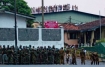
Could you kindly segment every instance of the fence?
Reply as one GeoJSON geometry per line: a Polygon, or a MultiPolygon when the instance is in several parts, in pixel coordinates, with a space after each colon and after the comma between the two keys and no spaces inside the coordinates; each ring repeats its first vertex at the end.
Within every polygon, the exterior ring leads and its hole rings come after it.
{"type": "MultiPolygon", "coordinates": [[[[17,35],[18,39],[17,37],[18,42],[17,40],[18,44],[18,46],[22,45],[23,46],[27,46],[31,45],[36,47],[41,46],[53,46],[53,45],[57,48],[65,47],[64,46],[64,30],[61,26],[61,28],[54,29],[52,28],[46,29],[48,28],[44,28],[38,27],[40,28],[18,28],[17,31],[18,32],[17,35]]],[[[13,28],[0,28],[0,45],[11,45],[11,46],[15,45],[15,29],[13,28]]]]}

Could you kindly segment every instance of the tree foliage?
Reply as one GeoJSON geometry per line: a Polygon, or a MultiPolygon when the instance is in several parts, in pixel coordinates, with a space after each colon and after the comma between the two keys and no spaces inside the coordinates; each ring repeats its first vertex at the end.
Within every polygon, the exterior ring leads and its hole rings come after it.
{"type": "MultiPolygon", "coordinates": [[[[29,6],[26,4],[28,3],[23,0],[16,0],[16,7],[17,11],[16,9],[17,13],[29,16],[33,16],[31,14],[31,10],[29,6]]],[[[0,0],[0,8],[5,10],[8,11],[14,12],[14,4],[15,0],[0,0]]],[[[27,26],[30,27],[31,27],[33,20],[28,19],[27,22],[27,26]]]]}

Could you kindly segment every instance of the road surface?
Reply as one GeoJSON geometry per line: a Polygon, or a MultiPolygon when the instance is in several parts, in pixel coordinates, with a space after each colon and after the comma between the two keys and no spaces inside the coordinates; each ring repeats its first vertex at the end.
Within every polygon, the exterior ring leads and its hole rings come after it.
{"type": "MultiPolygon", "coordinates": [[[[86,60],[85,63],[85,65],[91,65],[91,61],[90,60],[86,60]]],[[[81,65],[81,61],[78,57],[76,60],[77,61],[77,65],[81,65]]],[[[100,65],[105,65],[105,62],[100,62],[99,66],[100,65]]],[[[65,55],[64,62],[66,64],[67,64],[66,61],[66,57],[65,55]]],[[[70,62],[69,63],[70,65],[70,62]]]]}

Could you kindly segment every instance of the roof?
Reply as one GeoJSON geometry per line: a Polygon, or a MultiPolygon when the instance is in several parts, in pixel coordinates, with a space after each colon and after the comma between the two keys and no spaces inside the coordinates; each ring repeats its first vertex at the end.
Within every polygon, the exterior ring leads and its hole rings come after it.
{"type": "MultiPolygon", "coordinates": [[[[79,25],[78,27],[82,30],[86,30],[95,29],[100,27],[100,20],[96,20],[96,21],[89,22],[85,24],[79,25]]],[[[104,26],[105,24],[105,18],[101,19],[101,25],[104,26]]]]}
{"type": "MultiPolygon", "coordinates": [[[[99,15],[94,14],[85,12],[73,10],[70,10],[66,11],[62,11],[56,12],[44,13],[45,14],[53,14],[62,13],[69,12],[73,12],[85,14],[95,16],[99,17],[99,15]]],[[[32,14],[35,15],[41,15],[43,13],[39,13],[37,14],[32,14]]],[[[100,16],[103,18],[105,18],[105,16],[100,16]]]]}
{"type": "Polygon", "coordinates": [[[105,43],[101,43],[104,47],[105,47],[105,43]]]}
{"type": "Polygon", "coordinates": [[[63,24],[59,25],[64,27],[64,30],[71,30],[71,31],[75,30],[76,31],[81,29],[77,26],[71,23],[67,24],[63,24]]]}
{"type": "MultiPolygon", "coordinates": [[[[35,17],[33,16],[29,16],[21,14],[15,14],[18,16],[30,19],[35,19],[35,17]]],[[[3,13],[10,14],[14,15],[14,12],[7,11],[1,10],[0,9],[0,13],[3,13]]]]}
{"type": "MultiPolygon", "coordinates": [[[[69,24],[71,23],[67,24],[62,24],[60,25],[64,27],[64,30],[76,30],[81,31],[88,30],[92,30],[96,29],[100,27],[100,20],[96,20],[96,21],[89,22],[84,24],[79,25],[69,24]]],[[[104,26],[105,24],[105,18],[102,18],[101,21],[101,25],[104,26]]]]}

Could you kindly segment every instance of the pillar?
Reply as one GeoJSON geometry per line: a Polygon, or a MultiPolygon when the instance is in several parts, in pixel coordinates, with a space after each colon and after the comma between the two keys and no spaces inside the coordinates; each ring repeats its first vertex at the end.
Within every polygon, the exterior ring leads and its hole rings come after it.
{"type": "Polygon", "coordinates": [[[102,29],[101,38],[104,39],[105,37],[105,27],[102,27],[102,29]]]}
{"type": "Polygon", "coordinates": [[[90,46],[92,46],[93,41],[94,37],[94,31],[92,31],[91,38],[91,42],[90,46]]]}
{"type": "Polygon", "coordinates": [[[86,33],[84,33],[84,46],[86,46],[86,33]]]}

